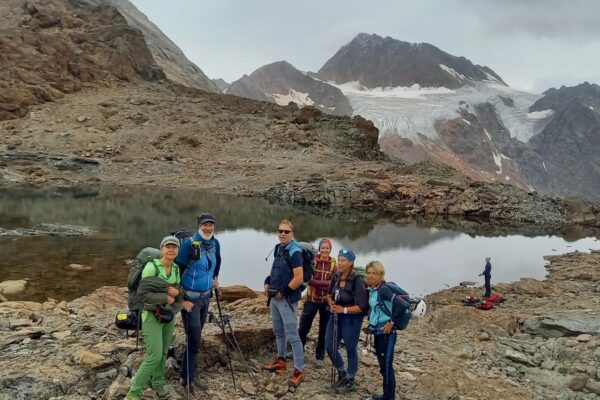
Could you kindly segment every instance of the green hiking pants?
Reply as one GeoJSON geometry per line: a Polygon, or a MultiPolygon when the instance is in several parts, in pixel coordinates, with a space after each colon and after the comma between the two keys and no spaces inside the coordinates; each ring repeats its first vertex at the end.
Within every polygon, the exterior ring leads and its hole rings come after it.
{"type": "Polygon", "coordinates": [[[165,367],[168,350],[172,340],[175,323],[175,319],[169,323],[165,324],[158,322],[153,314],[144,312],[142,328],[146,351],[146,355],[143,361],[132,380],[132,384],[128,394],[141,397],[144,388],[150,381],[152,388],[156,389],[165,386],[165,367]]]}

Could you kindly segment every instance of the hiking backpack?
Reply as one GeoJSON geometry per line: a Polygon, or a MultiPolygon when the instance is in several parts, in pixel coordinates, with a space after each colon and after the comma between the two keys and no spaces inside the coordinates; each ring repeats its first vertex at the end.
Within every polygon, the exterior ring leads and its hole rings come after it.
{"type": "Polygon", "coordinates": [[[486,298],[488,302],[496,303],[495,304],[504,302],[505,300],[502,295],[495,293],[486,298]]]}
{"type": "Polygon", "coordinates": [[[489,301],[483,301],[478,305],[475,307],[481,310],[492,310],[494,307],[494,303],[489,301]]]}
{"type": "Polygon", "coordinates": [[[394,316],[393,310],[390,310],[381,297],[378,290],[378,304],[382,311],[393,320],[395,330],[404,330],[408,325],[412,316],[411,297],[406,291],[393,282],[386,282],[384,285],[388,287],[392,292],[394,296],[391,300],[393,308],[394,299],[399,298],[405,308],[405,312],[398,316],[394,316]]]}
{"type": "Polygon", "coordinates": [[[181,228],[170,232],[170,235],[175,236],[179,241],[181,246],[187,239],[192,237],[193,233],[190,231],[183,228],[181,228]]]}
{"type": "Polygon", "coordinates": [[[315,247],[311,243],[305,242],[298,242],[298,244],[302,249],[302,259],[303,279],[303,283],[304,289],[308,284],[311,278],[313,271],[315,263],[314,262],[315,258],[318,253],[315,247]]]}
{"type": "Polygon", "coordinates": [[[142,308],[142,304],[137,297],[137,290],[141,280],[141,276],[144,268],[147,263],[150,262],[156,258],[161,258],[160,250],[150,247],[146,247],[140,251],[130,265],[127,281],[128,293],[128,306],[129,310],[138,310],[142,308]]]}

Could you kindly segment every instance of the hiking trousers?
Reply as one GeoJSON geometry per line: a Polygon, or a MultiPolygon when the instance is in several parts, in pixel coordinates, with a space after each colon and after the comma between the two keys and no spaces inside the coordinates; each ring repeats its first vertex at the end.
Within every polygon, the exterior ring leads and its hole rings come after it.
{"type": "Polygon", "coordinates": [[[491,294],[491,276],[485,276],[485,292],[484,297],[488,298],[491,294]]]}
{"type": "Polygon", "coordinates": [[[181,313],[187,340],[186,345],[186,350],[183,355],[180,376],[186,384],[189,384],[188,380],[193,381],[196,375],[197,365],[197,357],[200,350],[202,330],[207,318],[210,298],[206,297],[195,299],[188,299],[184,297],[185,300],[190,301],[195,305],[189,313],[183,309],[181,313]]]}
{"type": "Polygon", "coordinates": [[[304,369],[304,359],[303,346],[298,333],[297,302],[291,303],[285,298],[278,300],[273,297],[270,302],[270,307],[273,330],[276,338],[277,352],[279,357],[286,359],[287,343],[291,344],[294,361],[294,366],[297,370],[302,372],[304,369]]]}
{"type": "Polygon", "coordinates": [[[334,367],[339,371],[346,371],[349,378],[355,378],[359,365],[358,353],[357,349],[364,315],[360,314],[337,314],[337,316],[332,314],[329,318],[326,335],[326,349],[334,367]],[[344,361],[339,350],[342,338],[345,343],[348,363],[347,372],[344,366],[344,361]],[[334,344],[334,322],[337,318],[337,336],[334,344]]]}
{"type": "Polygon", "coordinates": [[[172,340],[175,323],[175,319],[166,324],[158,322],[156,318],[152,313],[144,312],[144,317],[142,327],[142,331],[147,354],[132,380],[132,384],[129,393],[140,397],[146,385],[151,381],[152,388],[156,389],[165,386],[165,366],[168,350],[172,340]]]}
{"type": "Polygon", "coordinates": [[[307,337],[312,325],[314,319],[318,312],[319,315],[319,321],[318,338],[316,346],[316,359],[320,360],[324,360],[325,354],[325,336],[330,313],[326,302],[322,303],[306,301],[304,306],[299,325],[299,334],[303,347],[306,345],[307,337]]]}
{"type": "Polygon", "coordinates": [[[374,336],[374,345],[383,381],[383,400],[395,400],[395,391],[396,385],[395,376],[393,368],[394,348],[396,342],[397,336],[396,330],[392,330],[391,334],[378,334],[374,336]]]}

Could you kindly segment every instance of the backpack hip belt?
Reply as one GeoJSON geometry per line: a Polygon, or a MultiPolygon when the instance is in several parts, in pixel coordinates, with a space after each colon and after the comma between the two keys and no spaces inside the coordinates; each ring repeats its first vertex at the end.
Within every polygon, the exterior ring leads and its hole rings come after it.
{"type": "Polygon", "coordinates": [[[195,300],[201,298],[208,298],[210,297],[212,293],[212,289],[210,289],[206,291],[192,291],[184,290],[184,296],[191,300],[195,300]]]}

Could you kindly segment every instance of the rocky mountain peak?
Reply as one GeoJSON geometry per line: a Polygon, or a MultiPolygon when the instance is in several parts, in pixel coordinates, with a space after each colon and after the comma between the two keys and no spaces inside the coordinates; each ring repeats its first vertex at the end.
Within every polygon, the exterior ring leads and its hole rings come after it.
{"type": "Polygon", "coordinates": [[[384,87],[410,86],[417,84],[423,87],[437,87],[458,88],[473,82],[488,81],[505,85],[501,78],[489,68],[475,65],[464,57],[457,57],[444,52],[431,44],[423,43],[415,44],[394,39],[388,36],[384,38],[375,34],[360,33],[354,39],[344,46],[319,70],[318,75],[321,79],[333,81],[339,84],[353,81],[357,81],[367,88],[384,87]]]}
{"type": "Polygon", "coordinates": [[[188,59],[180,48],[172,41],[153,23],[128,0],[77,0],[76,2],[80,4],[86,4],[94,6],[111,6],[116,8],[125,18],[130,26],[141,31],[145,38],[148,46],[157,64],[164,72],[169,80],[194,88],[196,88],[210,92],[220,93],[221,91],[213,81],[206,76],[200,68],[188,59]]]}
{"type": "Polygon", "coordinates": [[[600,101],[600,86],[596,84],[590,84],[588,81],[573,87],[562,86],[558,89],[554,88],[550,88],[544,92],[544,96],[534,103],[529,110],[531,112],[549,110],[558,111],[571,101],[578,101],[584,104],[590,103],[589,106],[593,107],[593,103],[596,103],[600,101]]]}
{"type": "Polygon", "coordinates": [[[339,89],[318,80],[298,70],[289,62],[282,60],[260,67],[250,75],[246,75],[231,84],[226,93],[258,100],[268,101],[283,105],[293,102],[299,105],[306,105],[313,106],[324,112],[337,115],[349,115],[353,112],[348,100],[339,89]]]}

